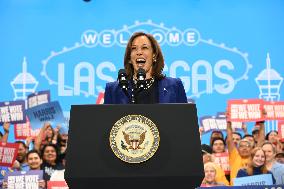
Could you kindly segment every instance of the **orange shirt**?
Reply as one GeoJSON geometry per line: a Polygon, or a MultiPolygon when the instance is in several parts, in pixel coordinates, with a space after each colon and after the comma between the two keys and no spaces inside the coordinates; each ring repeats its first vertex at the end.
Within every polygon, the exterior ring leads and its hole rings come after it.
{"type": "Polygon", "coordinates": [[[216,182],[221,183],[227,186],[229,186],[229,183],[227,179],[226,178],[225,174],[223,170],[219,165],[215,164],[216,174],[215,178],[216,182]]]}
{"type": "Polygon", "coordinates": [[[240,156],[238,151],[236,147],[235,147],[232,152],[229,152],[229,156],[230,172],[230,182],[231,186],[233,186],[233,182],[237,175],[238,170],[247,166],[249,162],[249,158],[243,158],[240,156]]]}

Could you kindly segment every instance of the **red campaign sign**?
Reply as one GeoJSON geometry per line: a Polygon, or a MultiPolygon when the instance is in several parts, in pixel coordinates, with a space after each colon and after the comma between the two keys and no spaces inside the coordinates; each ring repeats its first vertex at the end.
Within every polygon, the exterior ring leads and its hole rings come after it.
{"type": "Polygon", "coordinates": [[[273,102],[265,101],[264,104],[264,108],[266,112],[266,120],[284,120],[284,103],[283,101],[277,102],[273,102]]]}
{"type": "Polygon", "coordinates": [[[258,121],[262,121],[266,118],[264,118],[262,113],[263,109],[263,100],[259,99],[252,99],[248,100],[244,99],[245,100],[229,100],[228,103],[228,108],[230,116],[228,119],[231,121],[242,122],[258,121]]]}
{"type": "Polygon", "coordinates": [[[214,159],[215,163],[219,165],[224,171],[226,175],[229,174],[230,174],[229,156],[228,152],[223,152],[225,153],[215,153],[214,155],[214,159]]]}
{"type": "Polygon", "coordinates": [[[280,139],[284,140],[284,121],[280,122],[279,120],[278,125],[278,134],[280,139]]]}
{"type": "Polygon", "coordinates": [[[104,93],[102,92],[100,92],[96,101],[96,104],[103,104],[104,102],[104,93]]]}
{"type": "Polygon", "coordinates": [[[47,189],[69,189],[68,185],[67,185],[66,181],[48,181],[47,184],[47,189]]]}
{"type": "Polygon", "coordinates": [[[1,143],[0,141],[0,166],[12,167],[13,164],[16,159],[17,154],[18,152],[19,144],[15,143],[1,143]]]}
{"type": "Polygon", "coordinates": [[[35,138],[39,133],[40,129],[34,130],[32,130],[29,119],[27,118],[29,117],[26,117],[27,121],[26,123],[20,124],[15,124],[14,131],[14,135],[16,140],[25,140],[26,138],[32,136],[30,137],[35,138]]]}

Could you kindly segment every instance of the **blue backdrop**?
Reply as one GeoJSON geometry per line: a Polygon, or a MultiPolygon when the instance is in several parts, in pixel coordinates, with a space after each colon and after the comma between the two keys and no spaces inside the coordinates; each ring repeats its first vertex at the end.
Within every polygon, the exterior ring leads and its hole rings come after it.
{"type": "MultiPolygon", "coordinates": [[[[49,89],[51,93],[51,99],[59,101],[64,111],[68,113],[71,104],[86,104],[95,103],[98,93],[104,90],[105,83],[116,79],[118,70],[122,68],[125,45],[131,33],[142,30],[153,34],[160,43],[166,60],[165,75],[182,78],[188,98],[194,99],[198,109],[198,116],[212,115],[225,110],[227,99],[252,98],[263,98],[276,101],[283,100],[283,89],[282,84],[284,69],[283,63],[284,57],[283,51],[284,47],[284,1],[280,0],[269,1],[223,0],[216,1],[204,0],[181,0],[177,1],[151,0],[138,1],[126,0],[110,0],[85,2],[81,0],[50,0],[46,1],[32,0],[10,0],[0,2],[0,59],[2,72],[0,82],[1,89],[0,101],[8,101],[25,97],[31,92],[49,89]],[[271,64],[267,67],[267,53],[269,53],[271,64]],[[274,86],[267,95],[268,88],[274,86]]],[[[208,142],[209,133],[203,136],[203,142],[208,142]]]]}

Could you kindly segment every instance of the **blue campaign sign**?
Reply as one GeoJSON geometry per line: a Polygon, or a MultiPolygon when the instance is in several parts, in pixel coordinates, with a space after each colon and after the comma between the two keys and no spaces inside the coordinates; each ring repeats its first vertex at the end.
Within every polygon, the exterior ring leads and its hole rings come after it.
{"type": "Polygon", "coordinates": [[[25,105],[25,101],[21,100],[17,100],[17,101],[4,102],[0,102],[0,125],[4,124],[6,122],[13,123],[11,124],[20,123],[24,123],[26,122],[25,105]]]}
{"type": "MultiPolygon", "coordinates": [[[[164,0],[138,2],[130,0],[108,0],[100,1],[92,0],[88,2],[81,0],[72,1],[68,0],[31,1],[14,0],[10,1],[0,1],[0,46],[1,68],[2,72],[0,86],[6,91],[0,93],[0,101],[8,101],[26,98],[28,94],[36,91],[49,90],[54,100],[58,100],[64,112],[69,112],[71,104],[95,104],[98,94],[104,91],[105,83],[116,80],[118,70],[123,67],[123,60],[126,42],[134,31],[145,31],[153,34],[160,44],[164,55],[166,64],[164,72],[167,76],[181,78],[183,82],[188,99],[193,99],[197,105],[199,117],[225,111],[228,99],[260,98],[270,101],[283,101],[283,86],[284,34],[284,2],[280,0],[271,1],[223,0],[218,1],[194,0],[184,0],[164,2],[164,0]]],[[[267,125],[267,130],[276,129],[276,121],[270,121],[267,125]]],[[[209,133],[202,137],[203,142],[208,142],[209,133]]]]}
{"type": "Polygon", "coordinates": [[[235,178],[234,181],[234,186],[239,186],[256,185],[272,185],[273,183],[272,178],[272,174],[263,174],[259,175],[250,176],[235,178]]]}
{"type": "MultiPolygon", "coordinates": [[[[226,186],[210,187],[210,189],[284,189],[284,185],[264,185],[260,186],[229,186],[231,187],[226,186]]],[[[196,188],[199,189],[208,189],[208,187],[198,187],[200,188],[196,188]]]]}
{"type": "Polygon", "coordinates": [[[29,118],[32,129],[35,129],[33,130],[40,128],[44,125],[45,122],[49,122],[53,128],[54,128],[59,125],[63,126],[62,125],[65,123],[65,119],[62,110],[58,101],[53,101],[55,102],[46,103],[30,108],[26,110],[26,113],[29,118]]]}

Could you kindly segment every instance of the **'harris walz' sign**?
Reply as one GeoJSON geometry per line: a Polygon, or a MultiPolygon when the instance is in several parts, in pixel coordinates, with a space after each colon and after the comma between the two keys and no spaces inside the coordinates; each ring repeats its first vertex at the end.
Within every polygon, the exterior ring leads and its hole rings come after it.
{"type": "Polygon", "coordinates": [[[57,102],[59,101],[55,101],[53,102],[47,103],[36,106],[32,108],[27,109],[26,111],[27,115],[29,118],[32,129],[37,129],[42,127],[45,122],[49,122],[54,128],[56,125],[60,125],[64,123],[65,121],[63,113],[59,103],[57,102]]]}
{"type": "Polygon", "coordinates": [[[11,124],[20,123],[24,123],[26,122],[25,109],[25,101],[21,100],[17,101],[3,102],[0,102],[0,123],[1,125],[6,122],[13,123],[11,124]]]}

